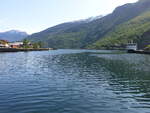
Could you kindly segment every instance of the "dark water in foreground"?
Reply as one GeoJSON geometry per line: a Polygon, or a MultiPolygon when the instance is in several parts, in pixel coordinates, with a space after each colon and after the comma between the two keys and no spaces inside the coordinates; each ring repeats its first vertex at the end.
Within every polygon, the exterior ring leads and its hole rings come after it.
{"type": "Polygon", "coordinates": [[[38,52],[16,53],[0,53],[0,113],[150,113],[150,55],[126,54],[122,54],[110,51],[95,51],[73,50],[55,50],[57,51],[38,52]]]}

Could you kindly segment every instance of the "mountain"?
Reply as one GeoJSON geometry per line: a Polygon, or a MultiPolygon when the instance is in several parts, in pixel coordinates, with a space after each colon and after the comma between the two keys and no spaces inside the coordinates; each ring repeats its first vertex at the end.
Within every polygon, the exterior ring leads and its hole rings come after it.
{"type": "Polygon", "coordinates": [[[90,48],[94,48],[109,47],[116,45],[121,45],[125,44],[130,41],[133,40],[133,41],[138,43],[139,47],[140,48],[144,48],[145,46],[150,44],[150,10],[150,1],[148,0],[140,0],[140,1],[134,4],[130,4],[132,8],[135,8],[129,11],[137,10],[137,11],[139,14],[133,18],[132,18],[125,22],[119,25],[115,26],[115,28],[107,33],[106,35],[101,38],[93,44],[88,47],[90,48]]]}
{"type": "Polygon", "coordinates": [[[91,48],[98,49],[102,47],[110,47],[116,45],[122,45],[126,43],[131,40],[134,40],[140,43],[140,47],[143,47],[147,42],[147,45],[150,41],[149,35],[146,34],[150,34],[150,0],[139,0],[138,2],[134,3],[125,4],[125,5],[117,7],[112,13],[103,17],[92,19],[90,19],[79,21],[70,22],[61,24],[47,29],[38,33],[33,34],[28,37],[31,41],[42,41],[45,45],[46,47],[61,48],[91,48]]]}
{"type": "Polygon", "coordinates": [[[102,17],[103,16],[99,16],[97,17],[93,17],[83,20],[76,21],[60,24],[53,27],[47,29],[41,32],[30,35],[27,39],[28,39],[34,42],[37,41],[42,41],[46,47],[61,48],[81,48],[86,44],[86,40],[84,43],[84,39],[85,39],[87,34],[90,30],[89,29],[91,28],[86,25],[92,22],[90,21],[96,20],[102,17]]]}
{"type": "Polygon", "coordinates": [[[11,31],[4,32],[0,32],[0,40],[6,40],[10,42],[16,41],[20,41],[28,36],[29,35],[25,32],[23,32],[16,30],[9,30],[11,31]]]}

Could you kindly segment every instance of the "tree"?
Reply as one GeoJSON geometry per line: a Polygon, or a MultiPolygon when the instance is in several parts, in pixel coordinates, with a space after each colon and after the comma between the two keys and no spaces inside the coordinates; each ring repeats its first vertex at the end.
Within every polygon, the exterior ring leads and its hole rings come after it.
{"type": "Polygon", "coordinates": [[[26,48],[30,48],[30,41],[26,39],[24,39],[23,42],[23,47],[26,48]]]}
{"type": "Polygon", "coordinates": [[[32,44],[33,48],[41,48],[42,46],[42,42],[38,41],[40,42],[37,42],[32,44]]]}
{"type": "Polygon", "coordinates": [[[33,48],[40,48],[38,44],[39,43],[33,43],[33,48]]]}
{"type": "Polygon", "coordinates": [[[39,48],[41,48],[43,44],[42,43],[40,40],[38,43],[39,48]]]}

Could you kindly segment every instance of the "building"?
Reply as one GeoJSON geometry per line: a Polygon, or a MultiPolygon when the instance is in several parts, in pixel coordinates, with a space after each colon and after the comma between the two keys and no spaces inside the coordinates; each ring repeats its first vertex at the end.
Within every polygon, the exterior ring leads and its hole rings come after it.
{"type": "Polygon", "coordinates": [[[4,40],[0,40],[0,48],[9,48],[9,46],[8,41],[4,40]]]}
{"type": "Polygon", "coordinates": [[[23,42],[13,42],[8,44],[10,45],[9,46],[12,48],[21,48],[23,46],[23,42]]]}
{"type": "Polygon", "coordinates": [[[0,44],[0,48],[5,48],[6,46],[4,44],[0,44]]]}
{"type": "Polygon", "coordinates": [[[7,44],[0,44],[0,48],[9,48],[9,45],[7,44]]]}

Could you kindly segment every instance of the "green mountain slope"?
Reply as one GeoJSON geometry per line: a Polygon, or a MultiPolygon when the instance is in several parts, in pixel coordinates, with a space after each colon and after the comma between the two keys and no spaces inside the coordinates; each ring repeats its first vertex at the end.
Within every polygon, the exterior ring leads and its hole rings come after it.
{"type": "Polygon", "coordinates": [[[132,40],[133,40],[138,43],[139,43],[139,47],[142,48],[143,48],[145,44],[146,45],[150,43],[150,37],[148,33],[150,30],[150,11],[148,11],[139,16],[125,23],[118,26],[116,26],[116,28],[101,39],[95,43],[89,46],[89,48],[93,48],[110,47],[116,45],[122,45],[127,43],[132,40]],[[147,32],[147,36],[146,34],[147,32]]]}
{"type": "Polygon", "coordinates": [[[31,40],[32,41],[42,41],[45,45],[45,47],[62,48],[101,48],[101,46],[109,46],[119,44],[123,44],[127,42],[128,40],[133,39],[136,35],[142,37],[142,34],[148,31],[149,27],[147,22],[149,22],[149,12],[148,12],[150,8],[150,0],[140,0],[139,2],[130,4],[126,4],[122,6],[118,7],[110,14],[104,17],[92,20],[92,21],[87,20],[75,22],[71,22],[58,25],[47,29],[41,32],[33,34],[27,38],[31,40]]]}

